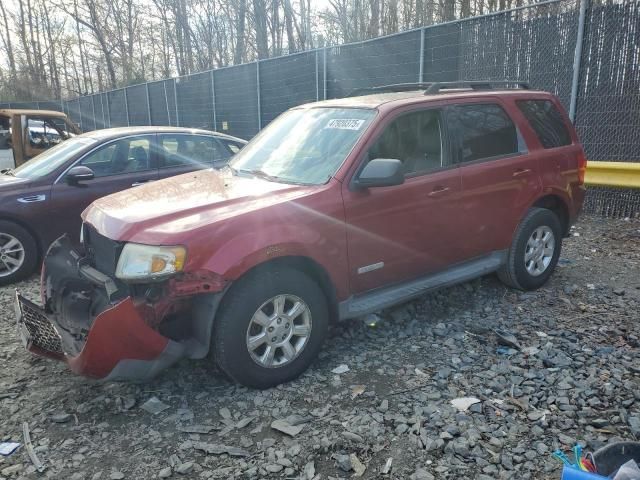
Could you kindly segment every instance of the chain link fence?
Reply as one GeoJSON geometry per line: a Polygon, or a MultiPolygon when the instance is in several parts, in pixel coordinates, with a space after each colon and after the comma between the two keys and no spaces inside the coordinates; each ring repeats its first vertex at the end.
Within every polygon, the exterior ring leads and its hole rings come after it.
{"type": "MultiPolygon", "coordinates": [[[[70,100],[14,103],[0,103],[0,107],[52,109],[65,111],[84,131],[103,128],[138,125],[167,125],[212,129],[249,139],[287,108],[313,101],[346,96],[355,89],[395,83],[465,80],[492,80],[515,79],[529,82],[534,88],[555,92],[569,111],[575,111],[574,122],[590,160],[639,162],[640,157],[640,4],[637,0],[551,0],[524,7],[417,29],[371,40],[327,48],[138,85],[70,100]]],[[[606,214],[615,211],[633,215],[640,212],[640,192],[590,188],[586,209],[606,214]],[[605,208],[611,202],[632,207],[605,208]]]]}

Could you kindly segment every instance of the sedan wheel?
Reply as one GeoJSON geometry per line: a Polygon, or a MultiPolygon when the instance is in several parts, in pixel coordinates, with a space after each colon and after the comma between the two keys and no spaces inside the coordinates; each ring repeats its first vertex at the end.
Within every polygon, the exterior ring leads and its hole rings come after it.
{"type": "Polygon", "coordinates": [[[20,269],[24,262],[25,256],[25,248],[19,239],[7,233],[0,232],[0,277],[6,277],[14,274],[20,269]]]}

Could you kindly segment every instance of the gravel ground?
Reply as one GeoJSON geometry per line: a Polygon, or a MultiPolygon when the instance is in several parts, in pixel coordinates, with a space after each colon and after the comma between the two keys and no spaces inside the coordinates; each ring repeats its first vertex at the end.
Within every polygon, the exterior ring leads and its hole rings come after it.
{"type": "MultiPolygon", "coordinates": [[[[37,475],[23,446],[9,457],[0,457],[0,478],[113,479],[180,478],[372,478],[421,479],[560,478],[560,466],[549,454],[558,447],[568,449],[577,440],[592,450],[617,439],[640,438],[640,343],[636,326],[640,301],[640,222],[584,218],[566,241],[558,270],[546,287],[528,294],[507,289],[492,276],[441,291],[380,314],[381,322],[373,328],[358,320],[335,326],[318,362],[298,380],[267,391],[253,391],[232,384],[206,361],[183,361],[148,384],[96,383],[73,375],[61,364],[31,356],[22,349],[13,327],[12,287],[0,289],[0,359],[3,367],[0,382],[0,440],[22,441],[22,423],[28,421],[33,445],[47,470],[37,475]],[[496,327],[516,335],[522,350],[497,346],[496,327]],[[462,413],[450,404],[456,397],[477,397],[480,401],[462,413]],[[141,407],[154,396],[166,409],[154,415],[141,407]],[[345,373],[332,372],[343,364],[349,368],[345,373]]],[[[18,285],[29,297],[39,296],[36,278],[18,285]]]]}

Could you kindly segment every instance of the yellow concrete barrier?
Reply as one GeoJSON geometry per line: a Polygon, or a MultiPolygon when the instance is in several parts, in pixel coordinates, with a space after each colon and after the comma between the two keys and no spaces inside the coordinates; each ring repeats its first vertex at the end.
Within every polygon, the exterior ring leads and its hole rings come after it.
{"type": "Polygon", "coordinates": [[[606,186],[632,188],[640,188],[640,163],[621,162],[588,161],[585,177],[585,184],[596,186],[606,186]]]}

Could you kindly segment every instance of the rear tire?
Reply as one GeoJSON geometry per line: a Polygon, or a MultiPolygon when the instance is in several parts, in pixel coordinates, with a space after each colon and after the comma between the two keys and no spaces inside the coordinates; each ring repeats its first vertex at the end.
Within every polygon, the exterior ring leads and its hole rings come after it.
{"type": "Polygon", "coordinates": [[[38,251],[36,242],[30,233],[20,226],[12,222],[0,220],[0,286],[7,285],[26,278],[34,272],[38,263],[38,251]]]}
{"type": "Polygon", "coordinates": [[[255,270],[235,283],[223,299],[215,321],[213,340],[215,357],[220,368],[235,381],[249,387],[264,389],[292,380],[305,371],[317,356],[327,333],[329,313],[326,298],[317,283],[303,273],[291,268],[275,266],[255,270]]]}
{"type": "Polygon", "coordinates": [[[501,281],[510,287],[522,290],[534,290],[545,284],[555,269],[561,251],[562,241],[562,229],[560,221],[556,214],[545,208],[531,208],[521,222],[515,232],[505,265],[497,273],[501,281]]]}

